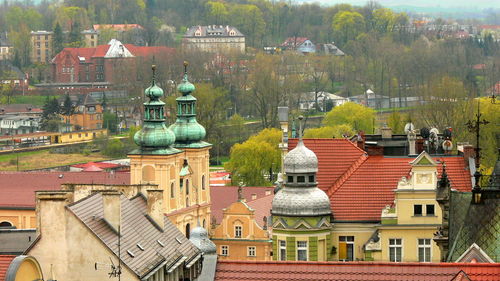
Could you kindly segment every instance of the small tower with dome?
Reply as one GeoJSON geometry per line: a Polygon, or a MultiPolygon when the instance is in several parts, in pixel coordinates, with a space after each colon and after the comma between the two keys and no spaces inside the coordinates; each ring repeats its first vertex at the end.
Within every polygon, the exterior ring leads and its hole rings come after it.
{"type": "Polygon", "coordinates": [[[300,117],[299,141],[296,147],[287,154],[284,159],[285,184],[276,194],[272,203],[273,253],[273,260],[310,261],[326,261],[331,259],[331,239],[332,231],[330,201],[326,193],[317,187],[316,176],[318,169],[318,160],[314,152],[306,147],[302,139],[302,117],[300,117]]]}

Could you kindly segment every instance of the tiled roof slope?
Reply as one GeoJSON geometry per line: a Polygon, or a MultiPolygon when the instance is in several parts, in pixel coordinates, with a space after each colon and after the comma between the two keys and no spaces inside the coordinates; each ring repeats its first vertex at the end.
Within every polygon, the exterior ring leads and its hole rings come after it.
{"type": "MultiPolygon", "coordinates": [[[[133,271],[141,278],[161,264],[165,261],[167,266],[176,264],[181,258],[186,257],[186,264],[192,260],[200,255],[200,251],[170,222],[168,218],[164,217],[165,225],[164,232],[162,232],[146,217],[147,211],[147,205],[143,196],[137,196],[130,200],[121,195],[121,212],[122,216],[121,223],[121,258],[123,263],[133,271]],[[140,244],[145,250],[140,250],[137,244],[140,244]],[[134,257],[130,256],[127,251],[133,252],[134,257]],[[164,245],[164,247],[157,242],[159,239],[164,245]]],[[[118,236],[103,219],[102,193],[96,193],[73,204],[68,207],[76,216],[80,220],[111,250],[118,256],[118,236]]]]}
{"type": "Polygon", "coordinates": [[[453,191],[451,194],[449,233],[449,244],[450,250],[448,260],[452,262],[457,260],[473,243],[477,244],[493,261],[500,262],[500,198],[497,198],[499,192],[490,196],[483,194],[483,204],[471,204],[472,200],[472,192],[461,192],[453,191]]]}
{"type": "Polygon", "coordinates": [[[249,202],[247,202],[247,205],[254,210],[254,217],[257,224],[262,227],[264,226],[264,217],[268,218],[267,219],[267,225],[271,227],[271,220],[270,222],[272,203],[274,196],[274,194],[272,194],[249,202]]]}
{"type": "Polygon", "coordinates": [[[94,184],[130,184],[130,173],[116,173],[112,174],[103,172],[0,172],[0,208],[28,208],[35,209],[35,191],[42,190],[59,190],[61,185],[67,183],[94,184]]]}
{"type": "Polygon", "coordinates": [[[16,256],[14,255],[0,255],[0,281],[1,281],[5,280],[5,276],[9,266],[11,262],[16,256]]]}
{"type": "MultiPolygon", "coordinates": [[[[414,159],[406,157],[396,158],[380,156],[370,156],[349,176],[347,180],[330,195],[333,214],[336,221],[380,221],[381,210],[387,205],[391,205],[394,200],[394,190],[402,176],[408,177],[412,167],[409,163],[414,159]]],[[[452,188],[462,191],[471,191],[471,184],[469,174],[462,157],[438,157],[433,160],[446,162],[448,174],[452,188]]],[[[438,178],[442,169],[438,166],[438,178]]]]}
{"type": "Polygon", "coordinates": [[[231,261],[220,260],[217,265],[215,281],[249,281],[253,280],[266,281],[291,281],[295,280],[306,281],[338,280],[349,281],[375,280],[394,281],[420,281],[424,280],[441,281],[450,281],[462,270],[471,280],[484,281],[499,280],[500,268],[497,264],[471,263],[411,263],[367,262],[274,262],[231,261]]]}
{"type": "MultiPolygon", "coordinates": [[[[216,219],[216,223],[221,223],[223,216],[222,210],[238,200],[238,187],[234,186],[210,186],[211,208],[211,213],[212,217],[216,219]]],[[[267,196],[273,193],[275,187],[242,187],[243,198],[245,198],[247,202],[252,201],[252,194],[256,195],[257,199],[267,196]],[[266,196],[266,192],[268,193],[266,196]]],[[[259,224],[261,223],[257,221],[259,224]]]]}
{"type": "MultiPolygon", "coordinates": [[[[347,139],[304,139],[304,143],[310,150],[314,151],[318,159],[319,171],[318,169],[317,177],[318,187],[324,191],[327,192],[334,182],[347,172],[352,165],[361,160],[365,157],[366,152],[359,148],[347,139]]],[[[298,139],[289,139],[288,148],[290,151],[297,145],[298,139]]]]}

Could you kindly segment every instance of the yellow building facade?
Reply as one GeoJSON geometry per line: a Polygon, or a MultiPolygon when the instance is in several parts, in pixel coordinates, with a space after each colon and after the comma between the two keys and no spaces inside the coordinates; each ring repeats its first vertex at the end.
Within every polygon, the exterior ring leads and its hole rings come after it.
{"type": "Polygon", "coordinates": [[[223,210],[223,219],[212,231],[211,239],[216,245],[219,259],[226,260],[273,260],[270,254],[272,250],[272,241],[268,232],[256,223],[255,216],[255,211],[248,206],[245,202],[239,200],[223,210]]]}
{"type": "Polygon", "coordinates": [[[32,256],[21,255],[14,258],[7,269],[5,276],[5,281],[13,281],[36,280],[44,280],[43,275],[42,269],[40,265],[37,260],[32,256]]]}
{"type": "Polygon", "coordinates": [[[18,229],[25,229],[36,228],[36,220],[35,211],[30,209],[19,209],[13,208],[11,209],[0,209],[0,227],[14,227],[18,229]]]}

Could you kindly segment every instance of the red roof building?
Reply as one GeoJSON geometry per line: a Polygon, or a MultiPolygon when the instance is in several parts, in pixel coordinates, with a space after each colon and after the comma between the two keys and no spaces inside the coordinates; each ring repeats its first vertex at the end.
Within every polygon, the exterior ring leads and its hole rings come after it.
{"type": "Polygon", "coordinates": [[[297,280],[306,281],[337,280],[350,281],[374,280],[395,281],[427,280],[438,281],[463,280],[486,281],[499,280],[500,270],[499,264],[471,263],[401,263],[379,262],[297,262],[289,261],[285,262],[255,261],[227,261],[219,260],[217,264],[215,280],[220,281],[249,281],[253,280],[266,281],[288,281],[297,280]]]}
{"type": "MultiPolygon", "coordinates": [[[[365,221],[376,222],[380,221],[381,211],[386,205],[391,205],[394,200],[394,190],[397,186],[400,179],[404,176],[408,177],[411,169],[410,162],[415,158],[405,157],[370,156],[347,139],[304,139],[304,144],[318,156],[319,168],[317,175],[318,186],[329,195],[335,221],[365,221]]],[[[433,158],[439,163],[446,163],[448,173],[453,189],[461,191],[471,191],[472,187],[468,169],[462,156],[444,156],[433,158]]],[[[297,139],[289,139],[289,151],[297,145],[297,139]]],[[[438,167],[438,178],[440,175],[441,167],[438,167]]]]}
{"type": "Polygon", "coordinates": [[[12,260],[17,256],[14,255],[0,255],[0,280],[5,280],[6,273],[12,260]]]}
{"type": "Polygon", "coordinates": [[[65,48],[53,58],[51,62],[52,66],[53,83],[72,83],[107,82],[112,84],[124,79],[125,72],[128,79],[132,78],[137,80],[138,63],[137,58],[149,58],[153,56],[159,57],[172,55],[175,50],[171,48],[163,46],[147,47],[128,44],[122,44],[119,40],[112,39],[108,45],[102,45],[92,48],[65,48]]]}

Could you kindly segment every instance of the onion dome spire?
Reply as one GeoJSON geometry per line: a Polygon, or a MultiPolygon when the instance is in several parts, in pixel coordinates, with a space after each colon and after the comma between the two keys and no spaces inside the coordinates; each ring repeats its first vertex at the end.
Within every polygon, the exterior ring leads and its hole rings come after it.
{"type": "Polygon", "coordinates": [[[286,182],[283,188],[278,191],[275,196],[272,203],[272,214],[279,216],[314,216],[331,215],[330,201],[326,193],[317,187],[316,176],[318,169],[318,159],[314,152],[307,148],[304,143],[302,137],[302,123],[303,117],[299,116],[299,141],[296,147],[287,154],[284,159],[284,170],[286,174],[286,182]]]}
{"type": "Polygon", "coordinates": [[[166,124],[164,108],[165,103],[160,100],[164,92],[156,83],[156,66],[152,64],[152,79],[151,86],[146,89],[144,93],[149,100],[144,103],[143,128],[134,135],[134,141],[140,148],[130,153],[131,154],[168,154],[179,153],[180,151],[170,146],[175,142],[175,135],[171,130],[167,128],[166,124]]]}
{"type": "Polygon", "coordinates": [[[206,135],[206,129],[196,121],[196,103],[197,99],[190,94],[195,91],[195,86],[189,81],[187,68],[188,66],[188,62],[184,62],[184,74],[182,82],[178,87],[178,91],[183,95],[176,99],[177,103],[177,118],[175,123],[170,126],[170,129],[174,132],[176,140],[173,147],[180,148],[198,148],[210,146],[210,144],[203,141],[206,135]]]}

